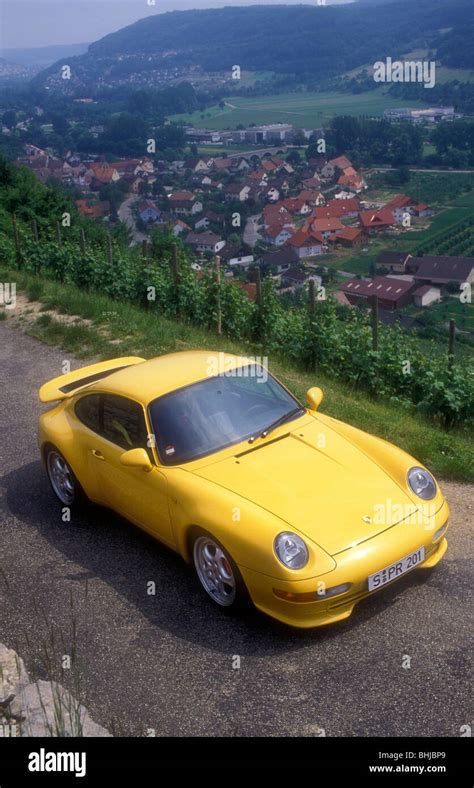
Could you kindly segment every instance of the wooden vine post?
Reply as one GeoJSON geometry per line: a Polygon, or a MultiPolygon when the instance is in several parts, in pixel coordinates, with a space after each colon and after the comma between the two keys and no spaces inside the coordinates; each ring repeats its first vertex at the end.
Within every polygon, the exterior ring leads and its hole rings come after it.
{"type": "Polygon", "coordinates": [[[256,296],[257,316],[256,339],[261,340],[263,331],[262,310],[262,289],[261,272],[259,267],[257,267],[255,272],[256,276],[256,296]]]}
{"type": "Polygon", "coordinates": [[[149,309],[150,305],[150,301],[148,298],[149,277],[148,262],[148,257],[149,253],[148,246],[148,242],[146,238],[142,242],[142,250],[143,270],[145,286],[145,292],[144,296],[145,308],[149,309]]]}
{"type": "Polygon", "coordinates": [[[83,228],[80,228],[79,233],[79,241],[81,258],[83,259],[85,258],[86,250],[86,244],[85,233],[83,228]]]}
{"type": "Polygon", "coordinates": [[[316,358],[315,349],[314,345],[313,326],[316,314],[316,302],[315,283],[313,279],[309,279],[308,300],[308,306],[310,326],[310,330],[312,339],[311,344],[311,348],[310,361],[311,369],[314,370],[316,363],[315,364],[316,358]]]}
{"type": "Polygon", "coordinates": [[[13,235],[15,248],[16,264],[18,268],[21,268],[22,261],[21,252],[20,241],[16,219],[16,215],[14,213],[12,216],[13,235]]]}
{"type": "Polygon", "coordinates": [[[39,239],[39,237],[37,221],[34,217],[31,222],[31,227],[33,238],[36,243],[38,243],[39,239]]]}
{"type": "Polygon", "coordinates": [[[107,257],[108,263],[110,267],[113,267],[113,252],[112,239],[110,233],[107,233],[107,257]]]}
{"type": "Polygon", "coordinates": [[[222,322],[221,299],[221,275],[220,256],[216,254],[215,261],[215,276],[217,296],[216,313],[217,313],[216,322],[216,328],[217,334],[219,337],[222,333],[222,322]]]}
{"type": "Polygon", "coordinates": [[[372,347],[373,351],[378,351],[379,347],[378,334],[378,325],[379,321],[378,306],[378,295],[371,296],[371,312],[372,334],[372,347]]]}
{"type": "Polygon", "coordinates": [[[450,319],[449,324],[449,332],[448,355],[448,369],[451,370],[453,366],[454,362],[455,340],[455,336],[456,324],[454,319],[450,319]]]}
{"type": "Polygon", "coordinates": [[[180,318],[178,298],[179,298],[179,272],[178,261],[177,246],[174,242],[171,249],[171,257],[170,261],[171,273],[174,286],[175,290],[176,300],[176,311],[175,309],[176,318],[179,319],[180,318]]]}

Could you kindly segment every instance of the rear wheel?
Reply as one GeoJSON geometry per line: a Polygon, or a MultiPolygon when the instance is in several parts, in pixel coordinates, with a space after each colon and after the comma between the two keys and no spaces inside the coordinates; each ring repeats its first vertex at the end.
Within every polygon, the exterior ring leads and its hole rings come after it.
{"type": "Polygon", "coordinates": [[[206,592],[217,605],[224,608],[237,608],[243,606],[248,600],[248,595],[241,575],[233,559],[223,546],[213,537],[209,534],[202,532],[194,539],[192,554],[194,565],[198,579],[206,592]]]}
{"type": "Polygon", "coordinates": [[[60,502],[65,506],[71,507],[79,503],[83,496],[82,490],[72,470],[67,462],[58,450],[53,447],[49,447],[46,452],[46,468],[50,484],[54,493],[60,502]]]}

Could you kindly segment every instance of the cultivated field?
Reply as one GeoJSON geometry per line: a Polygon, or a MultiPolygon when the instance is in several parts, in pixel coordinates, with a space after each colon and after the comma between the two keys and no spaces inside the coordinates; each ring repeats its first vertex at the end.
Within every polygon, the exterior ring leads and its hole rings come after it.
{"type": "MultiPolygon", "coordinates": [[[[198,127],[204,127],[219,130],[235,127],[240,124],[246,125],[284,122],[307,128],[319,127],[329,121],[333,116],[340,115],[363,116],[381,116],[385,109],[407,106],[407,101],[387,97],[385,87],[357,95],[332,92],[323,93],[307,92],[287,93],[253,98],[233,96],[225,100],[226,104],[224,109],[217,105],[207,109],[202,113],[182,114],[171,116],[171,120],[188,123],[198,127]]],[[[410,106],[424,106],[423,102],[410,102],[410,106]]]]}

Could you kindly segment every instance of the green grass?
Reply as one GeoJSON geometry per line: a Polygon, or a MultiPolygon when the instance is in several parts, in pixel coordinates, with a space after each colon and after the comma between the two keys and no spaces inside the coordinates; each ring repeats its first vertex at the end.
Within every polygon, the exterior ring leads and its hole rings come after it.
{"type": "MultiPolygon", "coordinates": [[[[468,331],[474,334],[474,304],[464,303],[460,302],[459,297],[452,297],[446,296],[442,303],[436,304],[429,308],[429,314],[436,318],[437,323],[441,325],[447,325],[450,319],[455,319],[457,328],[463,331],[468,331]]],[[[411,307],[409,313],[416,317],[426,314],[426,309],[421,308],[411,307]]],[[[472,352],[467,345],[460,345],[459,350],[472,354],[472,352]]]]}
{"type": "MultiPolygon", "coordinates": [[[[474,70],[458,68],[453,68],[442,66],[437,61],[436,66],[436,83],[441,84],[455,80],[462,82],[474,82],[474,70]]],[[[427,59],[430,53],[428,49],[424,48],[417,48],[403,55],[402,61],[423,60],[427,59]]],[[[347,72],[345,76],[352,77],[356,77],[364,71],[367,71],[369,75],[373,73],[373,63],[368,63],[362,66],[359,66],[347,72]]]]}
{"type": "MultiPolygon", "coordinates": [[[[406,100],[395,99],[386,95],[387,87],[383,87],[356,95],[333,92],[292,92],[254,98],[239,96],[232,96],[224,100],[227,106],[223,109],[218,105],[208,108],[202,113],[198,111],[194,113],[170,116],[169,120],[190,123],[194,126],[220,130],[228,128],[234,128],[239,124],[291,123],[307,128],[320,127],[336,115],[345,115],[358,116],[362,115],[381,116],[386,109],[406,106],[406,100]]],[[[426,103],[419,102],[410,102],[410,106],[424,107],[426,103]]]]}
{"type": "MultiPolygon", "coordinates": [[[[7,281],[16,281],[18,290],[30,288],[40,280],[43,285],[40,298],[43,304],[61,314],[68,313],[93,321],[90,325],[75,325],[57,318],[40,315],[34,324],[25,327],[28,333],[50,344],[59,346],[84,358],[97,357],[104,359],[133,354],[147,358],[175,351],[200,348],[237,353],[265,354],[264,348],[234,342],[228,339],[189,325],[168,320],[154,313],[95,294],[89,294],[71,286],[67,286],[16,271],[0,269],[0,275],[7,281]]],[[[316,384],[324,388],[325,396],[321,411],[395,443],[426,464],[442,477],[466,481],[474,480],[470,437],[461,430],[445,431],[427,421],[412,409],[385,401],[372,399],[365,394],[317,372],[311,373],[274,356],[269,358],[271,370],[302,400],[308,388],[316,384]]]]}
{"type": "MultiPolygon", "coordinates": [[[[198,153],[200,155],[207,155],[215,157],[224,156],[228,154],[237,154],[243,152],[247,152],[252,149],[252,145],[248,144],[219,146],[220,145],[197,145],[198,153]]],[[[256,152],[263,147],[260,145],[255,147],[255,152],[256,152]]]]}
{"type": "Polygon", "coordinates": [[[392,185],[391,180],[393,173],[380,173],[372,174],[369,178],[369,190],[365,193],[365,198],[372,199],[376,197],[389,196],[398,193],[406,193],[418,201],[426,203],[433,208],[444,208],[448,202],[454,206],[474,209],[474,172],[464,173],[448,172],[433,172],[428,170],[421,172],[411,172],[409,182],[400,186],[392,185]]]}

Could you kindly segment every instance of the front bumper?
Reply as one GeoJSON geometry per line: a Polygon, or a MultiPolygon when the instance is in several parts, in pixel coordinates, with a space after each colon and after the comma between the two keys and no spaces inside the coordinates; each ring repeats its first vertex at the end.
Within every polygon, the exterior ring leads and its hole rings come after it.
{"type": "MultiPolygon", "coordinates": [[[[337,563],[336,569],[320,578],[316,577],[288,582],[272,578],[244,567],[239,567],[253,602],[258,609],[270,616],[290,626],[301,628],[311,628],[337,622],[348,618],[359,601],[379,592],[397,582],[397,578],[373,591],[368,591],[368,577],[423,546],[425,550],[425,559],[413,571],[432,568],[441,560],[447,549],[446,532],[449,514],[448,506],[445,501],[436,514],[429,530],[422,525],[413,526],[401,524],[392,527],[355,547],[349,548],[333,557],[337,563]],[[319,579],[323,579],[327,589],[351,582],[351,586],[346,592],[327,599],[318,599],[316,594],[319,579]],[[277,596],[274,590],[296,595],[309,594],[316,596],[314,601],[288,601],[277,596]],[[441,537],[433,543],[433,534],[445,524],[446,528],[441,537]]],[[[407,576],[408,572],[401,575],[399,579],[407,576]]]]}

